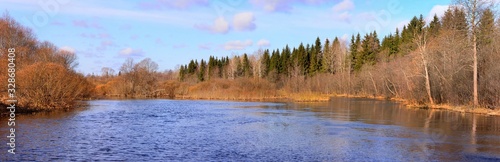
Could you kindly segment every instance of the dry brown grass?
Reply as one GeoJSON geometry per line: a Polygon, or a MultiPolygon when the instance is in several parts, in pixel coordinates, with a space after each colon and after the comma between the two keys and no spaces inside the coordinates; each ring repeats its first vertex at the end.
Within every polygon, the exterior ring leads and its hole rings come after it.
{"type": "Polygon", "coordinates": [[[182,99],[209,99],[232,100],[248,100],[257,101],[277,99],[283,98],[278,94],[274,85],[266,80],[261,79],[245,78],[240,78],[233,80],[219,79],[215,79],[208,81],[199,83],[192,85],[184,85],[184,87],[181,86],[180,89],[187,89],[187,92],[181,90],[176,93],[175,98],[182,99]],[[185,92],[187,93],[180,93],[185,92]]]}

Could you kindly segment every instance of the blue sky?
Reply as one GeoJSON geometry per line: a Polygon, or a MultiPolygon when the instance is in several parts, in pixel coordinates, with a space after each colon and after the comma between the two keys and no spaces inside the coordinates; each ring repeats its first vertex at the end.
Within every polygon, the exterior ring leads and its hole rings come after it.
{"type": "Polygon", "coordinates": [[[39,41],[50,41],[63,50],[73,51],[77,54],[79,65],[76,70],[87,74],[93,73],[99,74],[102,67],[110,67],[117,71],[126,58],[133,58],[136,62],[149,57],[159,64],[160,70],[173,69],[193,59],[207,59],[210,55],[219,56],[228,56],[246,53],[251,54],[261,48],[280,49],[286,45],[295,47],[302,42],[312,44],[317,36],[322,39],[338,37],[348,41],[352,34],[359,33],[363,34],[376,29],[380,38],[407,23],[413,17],[421,14],[428,19],[435,14],[442,15],[451,0],[423,0],[419,1],[395,0],[223,0],[210,1],[206,0],[154,0],[136,1],[114,0],[89,0],[85,1],[67,0],[0,0],[0,9],[7,12],[23,25],[32,28],[39,41]]]}

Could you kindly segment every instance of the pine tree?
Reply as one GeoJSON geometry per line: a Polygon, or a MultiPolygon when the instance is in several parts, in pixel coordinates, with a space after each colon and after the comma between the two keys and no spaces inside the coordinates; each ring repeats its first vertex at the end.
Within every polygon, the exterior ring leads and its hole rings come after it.
{"type": "Polygon", "coordinates": [[[297,65],[298,65],[302,75],[305,75],[307,73],[308,65],[308,57],[306,49],[302,43],[301,43],[298,48],[297,51],[297,65]]]}
{"type": "Polygon", "coordinates": [[[291,57],[291,53],[289,48],[287,44],[286,46],[282,51],[281,55],[280,60],[281,73],[285,75],[286,76],[290,75],[289,74],[289,70],[288,72],[289,69],[288,69],[290,65],[289,64],[291,58],[289,57],[291,57]]]}
{"type": "MultiPolygon", "coordinates": [[[[330,48],[330,41],[327,39],[326,38],[323,51],[321,68],[321,72],[326,73],[332,73],[332,70],[334,69],[331,68],[333,63],[333,53],[330,48]]],[[[338,39],[336,38],[335,38],[336,40],[338,39]]]]}
{"type": "Polygon", "coordinates": [[[274,72],[279,73],[279,60],[280,62],[279,50],[277,51],[278,50],[273,50],[271,57],[270,64],[270,72],[276,71],[274,72]]]}
{"type": "Polygon", "coordinates": [[[323,49],[320,38],[318,37],[317,36],[315,43],[315,54],[316,52],[315,61],[314,72],[317,72],[321,70],[322,64],[321,66],[322,62],[323,54],[323,49]]]}
{"type": "Polygon", "coordinates": [[[478,34],[478,45],[484,46],[489,44],[492,43],[493,39],[493,36],[496,29],[495,24],[495,16],[492,10],[490,9],[486,9],[483,13],[480,20],[479,19],[478,34]]]}
{"type": "Polygon", "coordinates": [[[435,14],[432,21],[430,22],[429,27],[429,35],[432,37],[437,37],[439,33],[441,27],[441,23],[439,19],[436,14],[435,14]]]}
{"type": "Polygon", "coordinates": [[[391,47],[391,51],[390,53],[394,55],[398,54],[400,52],[401,38],[400,33],[398,28],[397,28],[393,39],[394,39],[392,44],[391,47]]]}
{"type": "Polygon", "coordinates": [[[197,64],[198,63],[193,60],[191,60],[188,66],[188,74],[192,75],[193,74],[195,73],[198,67],[197,64]]]}
{"type": "Polygon", "coordinates": [[[205,81],[205,74],[206,66],[206,62],[202,59],[199,66],[198,76],[198,80],[201,82],[205,81]]]}
{"type": "Polygon", "coordinates": [[[251,77],[253,76],[252,69],[250,62],[246,53],[243,56],[243,64],[242,62],[244,76],[247,77],[251,77]]]}
{"type": "Polygon", "coordinates": [[[357,63],[361,61],[360,54],[360,34],[358,33],[356,37],[352,36],[350,48],[351,66],[351,70],[352,70],[356,71],[360,69],[360,67],[358,67],[357,63]]]}
{"type": "Polygon", "coordinates": [[[179,79],[180,81],[184,81],[185,77],[186,71],[183,64],[182,66],[181,64],[179,71],[179,79]]]}
{"type": "Polygon", "coordinates": [[[311,76],[314,75],[317,69],[318,64],[317,63],[317,56],[318,52],[316,50],[316,46],[314,45],[310,47],[307,53],[308,53],[309,66],[307,70],[309,75],[311,76]]]}
{"type": "Polygon", "coordinates": [[[262,78],[266,78],[268,76],[270,69],[270,58],[269,51],[270,50],[266,49],[263,54],[261,60],[261,74],[262,78]]]}

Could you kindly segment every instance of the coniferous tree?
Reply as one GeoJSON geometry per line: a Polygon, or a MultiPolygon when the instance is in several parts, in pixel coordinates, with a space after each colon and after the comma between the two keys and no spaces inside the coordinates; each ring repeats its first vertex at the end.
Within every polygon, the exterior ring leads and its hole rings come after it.
{"type": "Polygon", "coordinates": [[[301,43],[298,48],[297,51],[297,63],[299,67],[301,74],[304,75],[307,73],[308,67],[308,58],[306,49],[302,43],[301,43]]]}
{"type": "Polygon", "coordinates": [[[202,82],[205,81],[205,74],[206,66],[206,62],[202,59],[199,66],[198,77],[198,81],[202,82]]]}
{"type": "Polygon", "coordinates": [[[315,43],[315,61],[314,72],[317,72],[321,70],[322,65],[323,51],[322,51],[323,49],[320,38],[318,37],[317,36],[315,43]]]}
{"type": "MultiPolygon", "coordinates": [[[[332,67],[334,61],[333,60],[333,51],[331,49],[330,45],[330,41],[327,39],[326,38],[323,51],[321,68],[321,72],[326,73],[332,73],[333,70],[332,67]]],[[[335,38],[336,40],[338,39],[336,38],[335,38]]]]}
{"type": "Polygon", "coordinates": [[[279,62],[280,60],[279,51],[273,50],[271,57],[270,64],[270,72],[276,71],[274,72],[279,73],[279,62]]]}
{"type": "Polygon", "coordinates": [[[243,64],[242,62],[244,76],[247,77],[251,77],[253,76],[252,69],[250,62],[246,53],[243,56],[243,64]]]}
{"type": "Polygon", "coordinates": [[[289,48],[287,44],[286,46],[282,51],[280,59],[281,59],[280,61],[281,73],[287,76],[289,75],[289,71],[291,56],[290,48],[289,48]]]}
{"type": "Polygon", "coordinates": [[[188,74],[190,74],[190,75],[195,73],[197,69],[198,65],[197,67],[197,62],[196,62],[193,60],[191,60],[188,66],[188,74]]]}
{"type": "Polygon", "coordinates": [[[428,29],[429,27],[428,32],[431,37],[437,37],[439,33],[439,31],[441,27],[441,23],[439,19],[436,14],[435,14],[432,21],[430,23],[428,29]]]}
{"type": "Polygon", "coordinates": [[[262,78],[266,78],[268,76],[270,69],[270,56],[269,51],[270,50],[266,49],[263,54],[261,60],[261,74],[262,78]]]}
{"type": "Polygon", "coordinates": [[[351,66],[351,70],[356,71],[358,71],[360,68],[358,64],[357,63],[361,61],[360,54],[360,46],[361,42],[360,38],[360,34],[359,33],[355,36],[357,37],[352,36],[350,48],[351,66]]]}
{"type": "Polygon", "coordinates": [[[308,48],[307,52],[309,64],[307,71],[308,75],[312,76],[313,75],[315,74],[317,65],[317,54],[316,49],[314,45],[313,45],[309,48],[308,48]]]}

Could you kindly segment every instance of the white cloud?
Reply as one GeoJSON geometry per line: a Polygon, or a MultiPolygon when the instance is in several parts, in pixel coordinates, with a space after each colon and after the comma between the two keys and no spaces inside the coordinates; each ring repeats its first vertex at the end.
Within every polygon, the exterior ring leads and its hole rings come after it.
{"type": "Polygon", "coordinates": [[[227,33],[227,32],[229,29],[229,25],[227,21],[222,17],[220,17],[215,20],[214,25],[212,29],[213,32],[220,33],[227,33]]]}
{"type": "Polygon", "coordinates": [[[211,44],[210,43],[207,43],[203,44],[199,44],[198,47],[199,49],[206,50],[211,50],[211,44]]]}
{"type": "Polygon", "coordinates": [[[339,39],[344,42],[348,42],[349,40],[350,39],[348,34],[345,34],[339,39]]]}
{"type": "Polygon", "coordinates": [[[262,8],[263,9],[268,12],[289,12],[292,10],[294,5],[298,4],[313,5],[318,5],[322,4],[328,0],[250,0],[249,2],[256,7],[262,8]]]}
{"type": "Polygon", "coordinates": [[[186,9],[195,6],[205,6],[209,4],[209,1],[207,0],[157,0],[159,1],[149,2],[145,2],[140,4],[141,7],[145,9],[160,9],[164,8],[171,9],[186,9]]]}
{"type": "Polygon", "coordinates": [[[68,46],[64,46],[58,49],[61,51],[66,51],[71,53],[75,53],[76,50],[73,48],[68,46]]]}
{"type": "Polygon", "coordinates": [[[396,27],[398,28],[400,33],[401,33],[404,26],[409,25],[407,24],[411,21],[407,20],[403,20],[405,21],[400,21],[402,22],[398,23],[396,27]]]}
{"type": "Polygon", "coordinates": [[[119,56],[126,57],[138,57],[143,56],[144,53],[143,53],[142,49],[134,49],[132,48],[128,47],[123,49],[119,52],[119,56]]]}
{"type": "Polygon", "coordinates": [[[285,0],[252,0],[249,2],[255,6],[258,6],[262,8],[266,11],[268,12],[281,11],[289,11],[291,8],[290,4],[288,4],[292,2],[285,0]]]}
{"type": "Polygon", "coordinates": [[[227,50],[241,50],[245,49],[245,48],[253,45],[253,42],[250,40],[243,41],[237,40],[235,41],[230,41],[224,44],[224,49],[227,50]]]}
{"type": "Polygon", "coordinates": [[[427,23],[430,23],[433,19],[434,15],[436,15],[441,18],[444,14],[448,8],[450,6],[446,5],[435,5],[431,10],[425,19],[427,23]]]}
{"type": "Polygon", "coordinates": [[[228,32],[229,30],[229,24],[223,17],[219,17],[214,21],[213,25],[195,25],[195,28],[197,28],[202,30],[206,30],[211,32],[214,33],[224,34],[228,32]]]}
{"type": "Polygon", "coordinates": [[[352,0],[343,0],[343,1],[339,3],[332,7],[333,11],[337,12],[348,11],[354,9],[355,7],[354,2],[353,4],[352,0]]]}
{"type": "Polygon", "coordinates": [[[255,18],[253,13],[251,12],[243,12],[236,14],[233,18],[233,25],[236,30],[241,31],[251,31],[255,29],[256,27],[255,23],[254,22],[255,18]]]}
{"type": "Polygon", "coordinates": [[[270,41],[265,39],[262,39],[257,42],[257,46],[262,47],[266,47],[270,46],[270,41]]]}
{"type": "Polygon", "coordinates": [[[351,15],[350,13],[346,11],[346,12],[341,13],[336,15],[335,18],[339,20],[344,22],[348,22],[349,23],[351,19],[351,15]]]}

